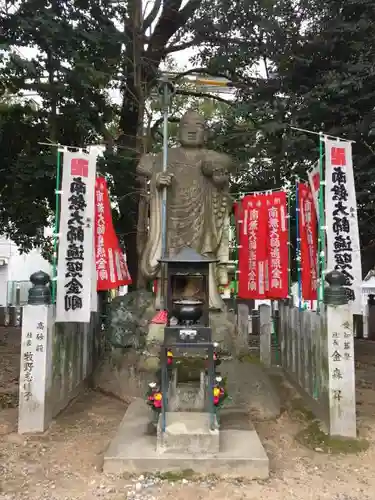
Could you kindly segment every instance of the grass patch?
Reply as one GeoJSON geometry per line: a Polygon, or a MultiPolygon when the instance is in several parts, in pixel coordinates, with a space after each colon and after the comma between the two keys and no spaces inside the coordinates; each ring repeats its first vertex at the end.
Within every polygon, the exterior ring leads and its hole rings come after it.
{"type": "Polygon", "coordinates": [[[325,453],[332,454],[356,454],[365,451],[369,448],[368,440],[362,439],[338,438],[327,435],[321,429],[318,421],[313,421],[309,426],[302,430],[296,435],[296,439],[298,442],[311,449],[325,453]]]}
{"type": "Polygon", "coordinates": [[[237,357],[240,362],[257,364],[261,364],[261,362],[259,356],[254,354],[248,353],[243,353],[245,354],[241,354],[237,357]]]}
{"type": "Polygon", "coordinates": [[[191,480],[198,479],[198,475],[191,469],[183,469],[185,470],[168,471],[159,473],[154,476],[158,478],[161,480],[171,482],[176,482],[184,480],[182,479],[191,480]]]}
{"type": "Polygon", "coordinates": [[[201,371],[206,369],[206,360],[201,358],[193,357],[174,357],[173,364],[177,370],[177,379],[178,383],[191,382],[196,382],[200,381],[200,375],[201,371]]]}
{"type": "Polygon", "coordinates": [[[298,397],[293,397],[290,401],[288,410],[291,416],[300,420],[310,421],[311,422],[317,420],[313,412],[305,406],[302,398],[298,397]]]}
{"type": "Polygon", "coordinates": [[[0,392],[0,409],[18,408],[18,393],[6,393],[0,392]]]}

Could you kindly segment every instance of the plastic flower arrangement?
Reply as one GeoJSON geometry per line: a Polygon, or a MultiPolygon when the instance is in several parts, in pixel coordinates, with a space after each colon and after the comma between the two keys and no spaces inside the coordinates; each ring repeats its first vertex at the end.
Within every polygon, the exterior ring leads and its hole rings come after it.
{"type": "Polygon", "coordinates": [[[172,367],[173,363],[173,353],[171,349],[167,349],[167,364],[168,368],[172,367]]]}
{"type": "Polygon", "coordinates": [[[162,406],[162,392],[161,394],[160,389],[158,386],[155,382],[150,382],[148,390],[146,394],[146,401],[153,411],[160,413],[162,406]]]}
{"type": "MultiPolygon", "coordinates": [[[[214,365],[215,373],[217,368],[221,363],[220,357],[219,359],[218,348],[219,344],[216,342],[214,342],[213,345],[214,349],[213,356],[214,365]]],[[[206,375],[208,372],[208,368],[209,364],[208,357],[206,359],[206,375]]]]}
{"type": "Polygon", "coordinates": [[[226,389],[225,384],[225,382],[221,376],[217,376],[215,379],[215,384],[213,388],[213,402],[216,409],[218,409],[222,406],[224,402],[229,396],[226,389]]]}

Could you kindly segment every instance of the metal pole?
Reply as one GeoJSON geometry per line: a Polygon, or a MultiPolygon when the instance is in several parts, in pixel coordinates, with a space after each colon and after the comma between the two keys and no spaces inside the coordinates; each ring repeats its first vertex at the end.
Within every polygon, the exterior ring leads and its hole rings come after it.
{"type": "MultiPolygon", "coordinates": [[[[166,81],[163,86],[163,151],[163,173],[167,172],[168,158],[168,115],[169,95],[169,91],[168,86],[166,81]]],[[[163,190],[162,205],[162,256],[165,257],[166,251],[166,207],[167,191],[166,186],[163,190]]]]}
{"type": "Polygon", "coordinates": [[[57,155],[56,174],[55,197],[55,221],[54,228],[53,245],[52,280],[52,304],[56,303],[57,277],[57,261],[58,239],[59,224],[60,200],[60,191],[61,163],[61,155],[59,150],[59,146],[57,146],[57,155]]]}
{"type": "Polygon", "coordinates": [[[299,180],[297,177],[295,186],[296,198],[296,259],[297,269],[298,291],[298,295],[299,311],[303,310],[302,309],[302,293],[301,270],[301,247],[300,232],[299,217],[301,208],[299,205],[299,180]]]}
{"type": "MultiPolygon", "coordinates": [[[[162,170],[164,174],[167,171],[168,161],[168,117],[170,98],[174,91],[173,87],[166,78],[164,78],[158,92],[162,95],[163,113],[163,155],[162,170]]],[[[163,343],[162,350],[161,364],[162,398],[162,432],[165,432],[166,424],[166,417],[168,393],[168,381],[166,347],[163,343]]],[[[166,257],[167,243],[166,205],[167,199],[167,187],[164,187],[162,194],[162,225],[161,229],[162,245],[162,257],[166,257]]],[[[161,302],[160,307],[163,312],[166,308],[165,291],[165,264],[161,264],[161,281],[160,285],[161,295],[161,302]]]]}
{"type": "MultiPolygon", "coordinates": [[[[159,90],[162,95],[163,111],[163,158],[162,169],[164,174],[167,170],[168,162],[168,128],[169,108],[170,96],[173,91],[173,87],[171,87],[167,80],[164,80],[159,90]]],[[[167,193],[167,187],[164,187],[162,194],[162,219],[161,221],[162,225],[161,229],[162,243],[162,258],[166,257],[167,237],[166,211],[167,193]]],[[[161,310],[165,310],[166,306],[165,299],[165,265],[162,263],[161,272],[161,304],[160,306],[161,310]]]]}
{"type": "Polygon", "coordinates": [[[319,273],[320,280],[319,281],[319,287],[317,307],[318,312],[319,312],[324,301],[325,259],[325,231],[324,194],[324,168],[323,164],[324,152],[324,134],[320,132],[319,143],[319,171],[320,175],[319,194],[319,230],[318,247],[319,273]]]}

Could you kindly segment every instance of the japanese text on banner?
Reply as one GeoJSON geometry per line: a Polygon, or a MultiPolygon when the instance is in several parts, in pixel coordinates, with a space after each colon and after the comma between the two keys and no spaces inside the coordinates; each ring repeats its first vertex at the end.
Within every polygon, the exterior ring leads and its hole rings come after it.
{"type": "Polygon", "coordinates": [[[302,292],[302,296],[304,300],[317,300],[317,294],[317,219],[313,199],[313,195],[310,188],[307,184],[299,183],[298,188],[299,223],[301,244],[300,246],[301,252],[301,270],[302,292]]]}
{"type": "Polygon", "coordinates": [[[352,159],[351,143],[326,140],[325,144],[326,168],[326,187],[325,191],[327,236],[327,270],[335,269],[341,271],[345,277],[346,283],[346,289],[353,313],[361,314],[361,290],[362,274],[356,199],[352,159]]]}
{"type": "Polygon", "coordinates": [[[95,180],[96,172],[96,154],[76,153],[65,151],[63,162],[61,206],[59,236],[59,249],[57,273],[56,322],[89,322],[91,313],[91,300],[92,288],[91,283],[93,275],[93,259],[92,261],[94,238],[93,232],[95,180]]]}
{"type": "Polygon", "coordinates": [[[104,178],[98,177],[96,181],[95,199],[96,203],[95,208],[96,261],[97,279],[97,290],[108,290],[131,284],[132,281],[130,277],[124,255],[121,249],[113,226],[110,202],[106,182],[104,178]]]}
{"type": "Polygon", "coordinates": [[[268,258],[269,280],[267,293],[267,297],[271,299],[276,299],[287,298],[289,292],[288,288],[289,284],[288,275],[289,260],[288,243],[287,198],[286,193],[281,191],[266,195],[266,199],[268,216],[268,258]]]}
{"type": "Polygon", "coordinates": [[[239,265],[239,285],[238,296],[241,298],[248,298],[252,299],[261,298],[265,298],[266,288],[265,281],[268,275],[267,262],[267,231],[266,204],[263,195],[248,195],[242,201],[242,227],[240,232],[239,265]]]}

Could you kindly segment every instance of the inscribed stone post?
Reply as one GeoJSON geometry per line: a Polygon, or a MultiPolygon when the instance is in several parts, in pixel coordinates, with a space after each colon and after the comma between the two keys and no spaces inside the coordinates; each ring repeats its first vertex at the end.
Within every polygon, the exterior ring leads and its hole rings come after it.
{"type": "Polygon", "coordinates": [[[329,429],[329,435],[356,438],[356,416],[355,383],[354,345],[353,330],[353,318],[352,309],[346,297],[345,290],[342,286],[345,282],[345,278],[340,282],[343,277],[341,273],[334,271],[327,274],[326,279],[330,286],[325,289],[325,301],[327,305],[327,311],[328,371],[329,429]]]}
{"type": "Polygon", "coordinates": [[[367,302],[364,307],[363,318],[363,337],[367,339],[368,338],[369,328],[368,329],[369,323],[369,306],[367,302]]]}
{"type": "Polygon", "coordinates": [[[247,349],[248,347],[248,334],[249,312],[249,308],[247,304],[243,303],[237,303],[237,319],[238,341],[238,348],[247,349]]]}
{"type": "Polygon", "coordinates": [[[271,335],[272,327],[271,320],[272,322],[271,313],[271,307],[265,304],[261,304],[259,307],[260,315],[260,359],[263,364],[267,367],[271,367],[271,335]]]}
{"type": "Polygon", "coordinates": [[[21,348],[19,388],[19,406],[18,433],[44,432],[49,425],[52,417],[49,401],[49,396],[52,386],[52,337],[53,315],[53,306],[44,304],[40,305],[28,305],[23,307],[23,318],[21,348]]]}

